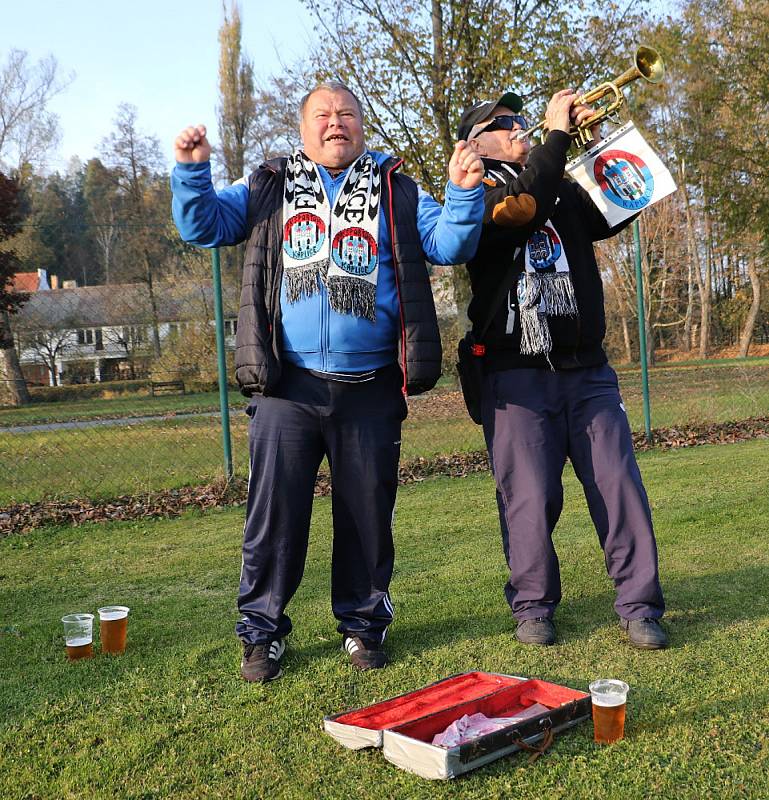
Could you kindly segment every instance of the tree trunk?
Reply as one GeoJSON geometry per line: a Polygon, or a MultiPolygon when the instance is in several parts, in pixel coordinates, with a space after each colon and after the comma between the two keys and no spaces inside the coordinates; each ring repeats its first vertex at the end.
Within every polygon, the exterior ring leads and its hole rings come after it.
{"type": "Polygon", "coordinates": [[[690,203],[685,173],[685,165],[682,160],[679,171],[679,178],[680,188],[683,197],[687,230],[688,267],[687,276],[687,303],[684,330],[684,340],[683,345],[686,352],[690,352],[692,345],[692,331],[694,288],[694,279],[696,274],[698,284],[701,274],[701,267],[694,225],[694,221],[690,203]]]}
{"type": "Polygon", "coordinates": [[[692,344],[693,299],[694,297],[694,273],[691,255],[688,261],[687,276],[687,301],[683,334],[682,349],[686,352],[690,352],[692,344]]]}
{"type": "Polygon", "coordinates": [[[621,322],[624,346],[625,350],[625,359],[628,364],[633,363],[633,356],[627,315],[623,312],[621,312],[621,322]]]}
{"type": "Polygon", "coordinates": [[[464,265],[456,265],[452,272],[452,280],[457,313],[456,322],[457,335],[461,338],[470,327],[470,322],[467,313],[468,308],[471,297],[471,291],[469,274],[464,265]]]}
{"type": "Polygon", "coordinates": [[[144,256],[146,269],[145,278],[147,284],[152,317],[151,324],[152,330],[153,350],[156,358],[160,357],[161,353],[161,346],[159,332],[159,316],[154,288],[152,263],[148,252],[145,250],[144,256]]]}
{"type": "Polygon", "coordinates": [[[705,274],[701,275],[698,270],[698,286],[700,293],[700,304],[701,308],[700,319],[700,329],[699,358],[707,358],[710,333],[712,266],[711,230],[709,214],[705,211],[705,245],[706,249],[705,274]]]}
{"type": "Polygon", "coordinates": [[[17,353],[14,344],[10,320],[10,316],[6,310],[0,313],[0,350],[2,354],[2,369],[4,373],[4,382],[7,387],[7,392],[5,392],[12,406],[19,406],[31,403],[31,397],[21,369],[17,353]]]}
{"type": "Polygon", "coordinates": [[[748,274],[752,289],[752,302],[740,336],[739,357],[746,358],[748,354],[749,349],[753,336],[754,327],[760,310],[761,292],[761,286],[758,273],[757,260],[754,255],[750,255],[748,263],[748,274]]]}

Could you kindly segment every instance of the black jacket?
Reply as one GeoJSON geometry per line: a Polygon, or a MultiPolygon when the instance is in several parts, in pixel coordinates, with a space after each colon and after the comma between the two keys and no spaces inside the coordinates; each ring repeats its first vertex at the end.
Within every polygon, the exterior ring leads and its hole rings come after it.
{"type": "MultiPolygon", "coordinates": [[[[247,217],[248,234],[239,309],[235,357],[236,375],[242,394],[272,394],[281,374],[281,324],[280,289],[283,273],[282,248],[282,209],[286,159],[276,159],[262,165],[248,177],[249,195],[247,217]]],[[[411,178],[395,173],[402,161],[392,158],[382,164],[383,182],[382,202],[390,229],[401,319],[398,347],[398,360],[404,375],[403,393],[417,394],[433,387],[441,374],[441,345],[436,313],[416,219],[418,200],[418,188],[411,178]]]]}
{"type": "Polygon", "coordinates": [[[480,333],[503,283],[507,290],[483,339],[486,349],[484,368],[488,371],[512,368],[537,367],[563,369],[598,365],[606,362],[603,341],[606,329],[602,283],[593,248],[594,242],[614,235],[629,224],[630,219],[612,228],[584,190],[562,175],[570,139],[564,132],[552,131],[545,144],[532,149],[528,167],[517,175],[510,164],[483,159],[494,186],[487,179],[486,204],[487,212],[480,245],[475,257],[468,265],[473,291],[468,313],[476,333],[480,333]],[[568,260],[578,311],[575,317],[549,315],[548,320],[553,346],[548,360],[545,355],[520,355],[521,330],[516,291],[518,278],[524,269],[524,248],[530,235],[549,219],[556,230],[568,260]],[[535,199],[530,216],[506,214],[502,204],[511,196],[519,206],[527,195],[535,199]],[[506,333],[506,327],[514,313],[512,333],[506,333]]]}

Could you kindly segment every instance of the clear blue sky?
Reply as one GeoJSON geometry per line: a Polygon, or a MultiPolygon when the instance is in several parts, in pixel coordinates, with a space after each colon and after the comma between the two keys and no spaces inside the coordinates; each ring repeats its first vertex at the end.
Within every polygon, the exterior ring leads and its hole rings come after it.
{"type": "MultiPolygon", "coordinates": [[[[26,50],[36,60],[50,53],[57,58],[62,75],[75,72],[74,81],[49,106],[59,117],[62,139],[58,152],[51,154],[47,169],[64,170],[70,157],[78,155],[83,161],[99,153],[99,143],[110,132],[118,104],[127,101],[138,108],[140,130],[157,136],[170,163],[172,159],[171,143],[179,128],[189,123],[204,122],[215,132],[215,107],[217,99],[218,29],[222,20],[222,0],[131,0],[127,2],[107,0],[3,0],[0,15],[0,61],[4,62],[9,48],[26,50]]],[[[280,59],[289,63],[299,59],[312,30],[311,20],[299,0],[240,0],[243,28],[243,46],[253,60],[257,75],[266,76],[280,69],[280,59]]]]}

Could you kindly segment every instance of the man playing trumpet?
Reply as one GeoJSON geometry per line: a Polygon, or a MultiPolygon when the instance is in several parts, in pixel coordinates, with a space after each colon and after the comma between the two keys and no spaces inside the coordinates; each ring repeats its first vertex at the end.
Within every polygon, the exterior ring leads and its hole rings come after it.
{"type": "Polygon", "coordinates": [[[517,623],[516,638],[522,643],[548,645],[555,643],[554,613],[561,598],[559,563],[551,538],[563,505],[562,472],[568,456],[581,483],[616,592],[615,609],[632,645],[647,649],[665,648],[668,638],[658,622],[664,611],[650,507],[633,452],[631,434],[615,375],[604,353],[605,317],[601,279],[592,244],[620,232],[631,220],[612,228],[582,188],[563,177],[573,126],[580,126],[594,111],[566,89],[552,97],[546,114],[547,140],[537,148],[518,135],[527,128],[520,97],[512,92],[471,106],[463,113],[457,133],[483,158],[486,212],[479,250],[468,265],[473,292],[468,314],[483,345],[482,423],[495,480],[504,551],[511,572],[504,591],[517,623]]]}

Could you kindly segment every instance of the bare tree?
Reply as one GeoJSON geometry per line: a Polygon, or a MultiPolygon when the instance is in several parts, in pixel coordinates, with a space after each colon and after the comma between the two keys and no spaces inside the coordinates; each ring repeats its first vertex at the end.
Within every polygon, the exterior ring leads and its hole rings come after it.
{"type": "Polygon", "coordinates": [[[58,142],[58,122],[56,116],[47,110],[47,104],[71,82],[73,76],[59,77],[57,60],[50,55],[32,64],[26,51],[11,48],[4,64],[0,68],[0,165],[4,164],[11,169],[19,170],[24,164],[45,162],[45,154],[58,142]]]}
{"type": "Polygon", "coordinates": [[[120,237],[120,225],[119,220],[121,203],[116,179],[104,166],[98,158],[90,159],[85,169],[84,194],[88,210],[89,226],[101,260],[105,284],[109,284],[112,279],[112,269],[117,247],[120,237]]]}
{"type": "Polygon", "coordinates": [[[167,190],[167,179],[162,175],[163,161],[158,140],[153,136],[142,134],[138,129],[136,108],[129,104],[120,104],[115,122],[115,130],[101,143],[105,158],[125,199],[123,213],[126,226],[125,234],[126,246],[132,250],[137,260],[135,276],[147,285],[152,317],[152,339],[155,356],[160,355],[160,343],[157,300],[155,286],[161,270],[167,241],[162,226],[158,214],[157,201],[162,191],[167,190]]]}
{"type": "Polygon", "coordinates": [[[256,87],[256,115],[253,128],[253,137],[254,155],[263,161],[288,153],[298,146],[300,141],[297,109],[302,94],[309,89],[314,82],[310,76],[293,70],[291,77],[275,76],[265,83],[256,87]]]}
{"type": "Polygon", "coordinates": [[[34,362],[44,364],[49,373],[52,386],[59,386],[58,365],[65,354],[76,346],[77,340],[76,330],[72,328],[47,329],[41,325],[37,330],[27,329],[19,334],[19,346],[22,353],[31,353],[34,362]]]}
{"type": "Polygon", "coordinates": [[[149,356],[147,339],[145,326],[133,324],[124,326],[110,326],[104,328],[102,334],[105,344],[121,351],[128,366],[129,378],[134,379],[138,376],[137,364],[149,356]]]}

